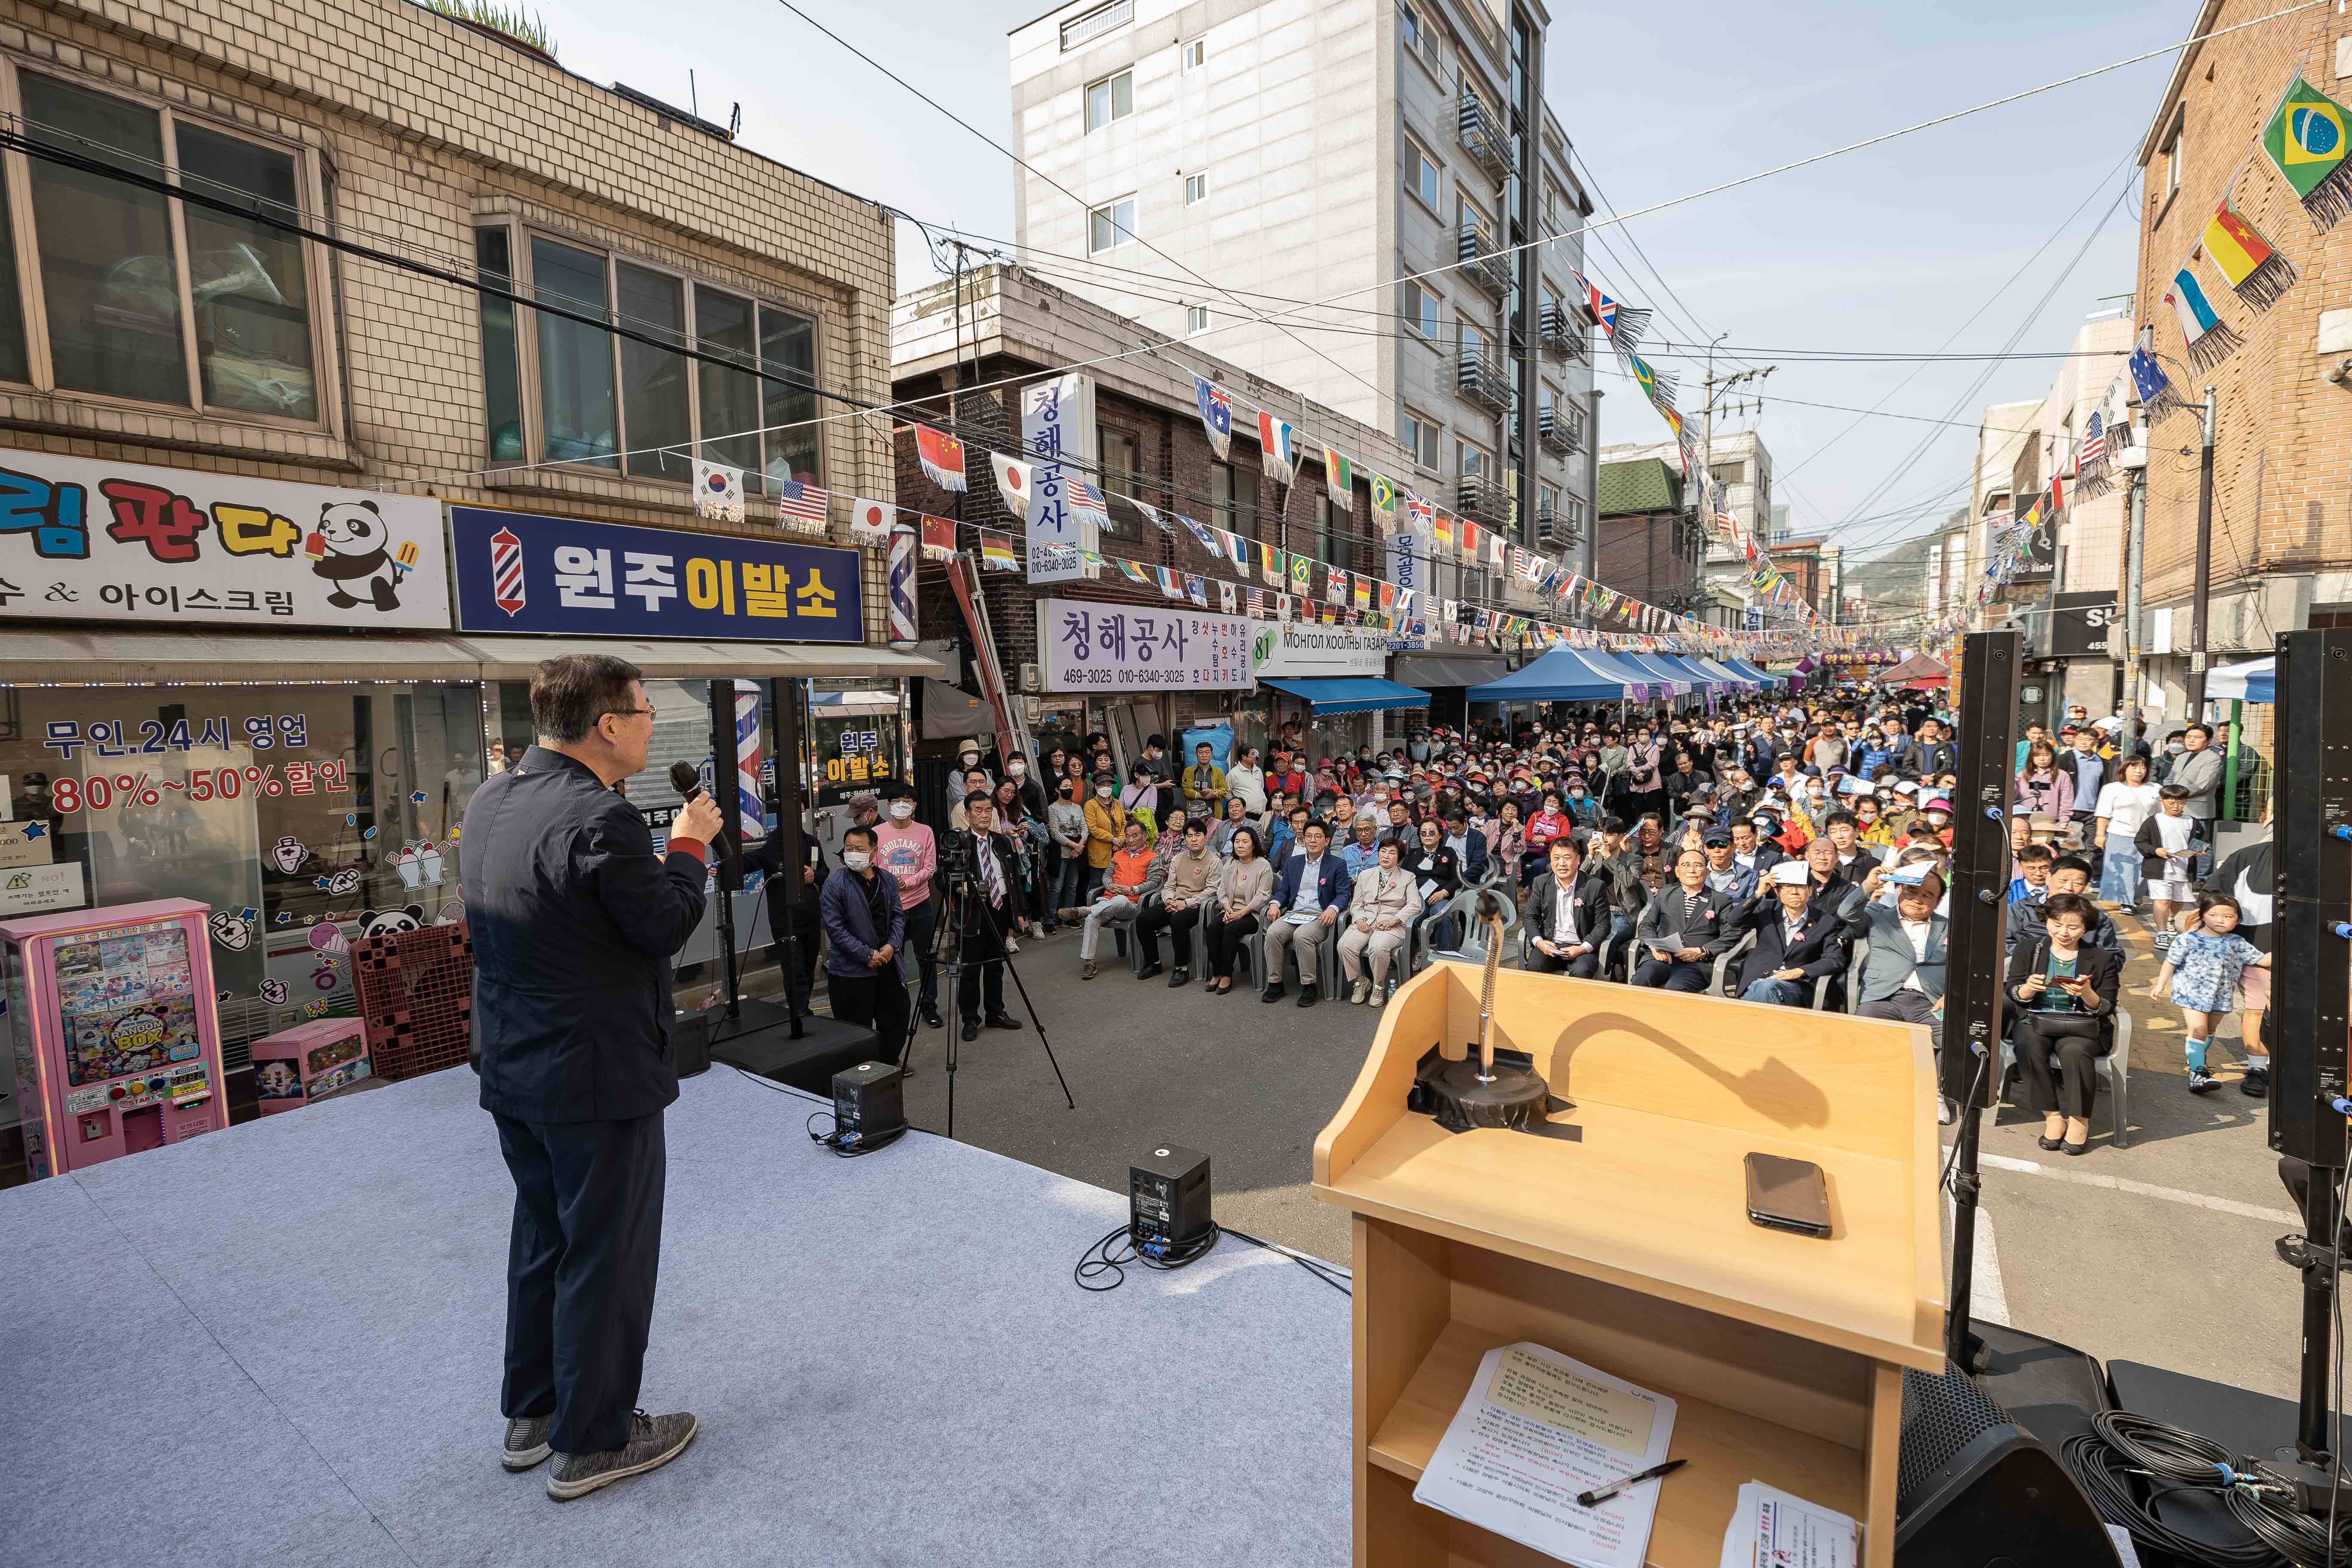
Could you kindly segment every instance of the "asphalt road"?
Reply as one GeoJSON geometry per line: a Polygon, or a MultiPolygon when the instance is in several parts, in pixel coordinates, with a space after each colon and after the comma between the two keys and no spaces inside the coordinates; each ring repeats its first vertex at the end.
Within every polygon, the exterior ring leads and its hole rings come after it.
{"type": "MultiPolygon", "coordinates": [[[[2273,1257],[2273,1238],[2299,1226],[2265,1145],[2263,1104],[2240,1095],[2233,1023],[2212,1055],[2224,1086],[2203,1099],[2188,1095],[2178,1012],[2144,996],[2156,967],[2144,926],[2120,916],[2133,955],[2125,978],[2137,1024],[2129,1080],[2133,1131],[2128,1148],[2114,1147],[2111,1103],[2104,1094],[2093,1118],[2093,1152],[2074,1159],[2038,1149],[2039,1118],[2005,1109],[1986,1127],[1977,1306],[1981,1313],[2107,1358],[2133,1359],[2292,1399],[2296,1381],[2300,1280],[2273,1257]]],[[[1347,1216],[1308,1195],[1312,1142],[1350,1087],[1372,1039],[1377,1011],[1327,1000],[1309,1011],[1242,994],[1213,1000],[1195,984],[1171,992],[1161,978],[1139,984],[1107,944],[1100,978],[1080,982],[1074,933],[1027,942],[1015,963],[1077,1106],[1067,1109],[1036,1029],[987,1032],[960,1052],[954,1131],[962,1141],[1114,1191],[1124,1191],[1130,1156],[1171,1140],[1211,1154],[1217,1217],[1258,1236],[1345,1263],[1347,1216]]],[[[948,1111],[944,1032],[920,1030],[907,1095],[910,1119],[926,1129],[943,1130],[948,1111]]]]}

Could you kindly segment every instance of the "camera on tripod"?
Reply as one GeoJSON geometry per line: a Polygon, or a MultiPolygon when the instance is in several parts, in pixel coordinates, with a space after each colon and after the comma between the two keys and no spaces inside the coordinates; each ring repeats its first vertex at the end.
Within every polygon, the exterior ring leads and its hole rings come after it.
{"type": "Polygon", "coordinates": [[[969,837],[961,832],[949,835],[940,856],[939,873],[950,896],[958,896],[967,891],[971,885],[973,871],[971,862],[969,837]]]}

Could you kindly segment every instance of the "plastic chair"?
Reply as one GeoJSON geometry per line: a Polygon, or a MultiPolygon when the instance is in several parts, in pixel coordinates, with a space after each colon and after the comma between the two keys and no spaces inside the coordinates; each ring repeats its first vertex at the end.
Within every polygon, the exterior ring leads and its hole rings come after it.
{"type": "Polygon", "coordinates": [[[1869,944],[1866,937],[1855,940],[1845,976],[1845,1011],[1850,1015],[1858,1014],[1861,1000],[1862,978],[1869,953],[1869,944]]]}
{"type": "MultiPolygon", "coordinates": [[[[1467,894],[1457,893],[1445,908],[1425,914],[1415,924],[1406,950],[1412,963],[1409,972],[1416,972],[1438,957],[1484,963],[1486,952],[1486,925],[1475,918],[1479,904],[1461,902],[1467,894]],[[1434,929],[1439,922],[1451,920],[1468,929],[1459,933],[1459,945],[1442,949],[1436,944],[1434,929]]],[[[1505,953],[1512,932],[1520,928],[1519,910],[1516,900],[1506,889],[1490,887],[1485,889],[1503,909],[1505,953]]]]}
{"type": "MultiPolygon", "coordinates": [[[[1340,984],[1340,973],[1337,952],[1338,938],[1343,928],[1337,926],[1320,945],[1317,985],[1321,995],[1327,998],[1336,994],[1340,984]]],[[[1262,927],[1244,941],[1244,946],[1253,976],[1253,988],[1261,994],[1283,977],[1269,972],[1265,952],[1265,931],[1262,927]]],[[[1294,942],[1291,968],[1296,969],[1296,946],[1294,942]]]]}
{"type": "Polygon", "coordinates": [[[1157,906],[1160,895],[1154,893],[1145,900],[1142,910],[1126,920],[1110,923],[1116,951],[1119,955],[1129,958],[1132,973],[1140,979],[1145,966],[1140,941],[1130,941],[1130,933],[1137,921],[1157,906]]]}
{"type": "MultiPolygon", "coordinates": [[[[2128,1086],[2132,1016],[2119,1007],[2114,1016],[2115,1028],[2112,1048],[2095,1060],[2112,1108],[2114,1146],[2119,1149],[2129,1146],[2128,1086]]],[[[2016,1065],[2015,1043],[2004,1033],[1998,1056],[1999,1072],[1990,1100],[1998,1100],[2000,1089],[2016,1065]]]]}
{"type": "Polygon", "coordinates": [[[1745,931],[1738,942],[1716,960],[1709,989],[1711,994],[1727,996],[1738,994],[1735,977],[1735,962],[1755,947],[1758,934],[1751,929],[1745,931]]]}

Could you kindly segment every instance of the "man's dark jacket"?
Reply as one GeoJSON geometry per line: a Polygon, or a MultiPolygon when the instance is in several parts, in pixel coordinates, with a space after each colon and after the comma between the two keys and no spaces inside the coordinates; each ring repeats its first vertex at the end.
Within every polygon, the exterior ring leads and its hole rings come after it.
{"type": "Polygon", "coordinates": [[[643,817],[583,764],[533,745],[515,766],[488,779],[475,795],[464,819],[462,887],[475,956],[474,1016],[481,1040],[480,1103],[486,1110],[538,1123],[635,1119],[659,1111],[678,1096],[669,1037],[674,1013],[671,959],[698,924],[705,905],[706,868],[691,847],[657,856],[643,817]]]}

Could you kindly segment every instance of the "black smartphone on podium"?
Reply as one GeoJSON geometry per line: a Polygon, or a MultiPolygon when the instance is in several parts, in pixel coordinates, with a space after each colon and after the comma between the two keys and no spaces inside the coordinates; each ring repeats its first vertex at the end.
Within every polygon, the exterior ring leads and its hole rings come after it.
{"type": "Polygon", "coordinates": [[[1748,1215],[1753,1225],[1824,1239],[1832,1235],[1824,1173],[1813,1163],[1750,1152],[1745,1158],[1748,1215]]]}

